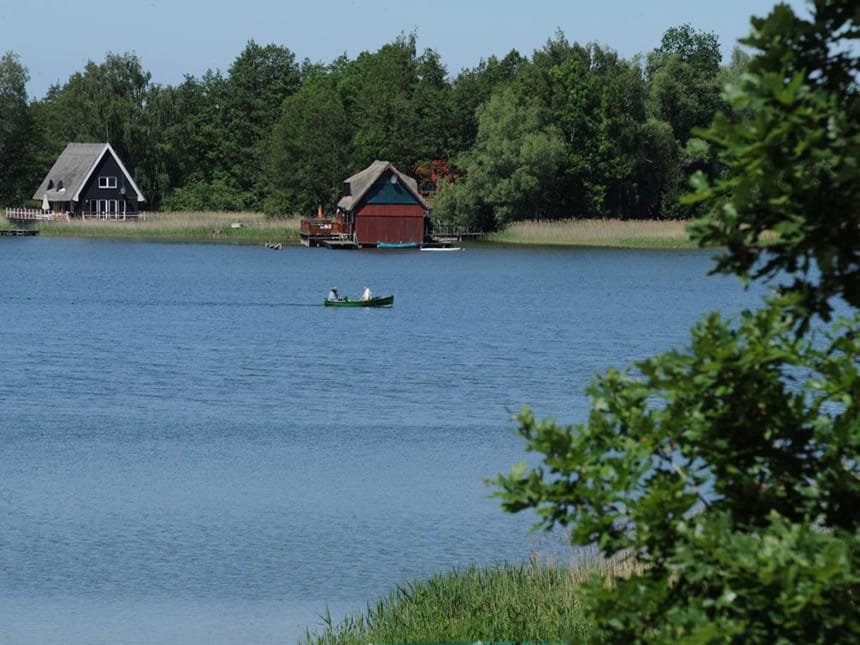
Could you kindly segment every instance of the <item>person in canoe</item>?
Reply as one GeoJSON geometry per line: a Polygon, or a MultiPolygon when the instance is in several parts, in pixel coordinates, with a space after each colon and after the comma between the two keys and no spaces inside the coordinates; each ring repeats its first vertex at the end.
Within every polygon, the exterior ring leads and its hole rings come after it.
{"type": "Polygon", "coordinates": [[[363,301],[367,301],[372,299],[372,293],[368,286],[364,286],[362,295],[360,299],[363,301]]]}
{"type": "Polygon", "coordinates": [[[337,287],[332,287],[327,297],[327,300],[332,301],[340,301],[343,299],[339,296],[338,292],[337,287]]]}

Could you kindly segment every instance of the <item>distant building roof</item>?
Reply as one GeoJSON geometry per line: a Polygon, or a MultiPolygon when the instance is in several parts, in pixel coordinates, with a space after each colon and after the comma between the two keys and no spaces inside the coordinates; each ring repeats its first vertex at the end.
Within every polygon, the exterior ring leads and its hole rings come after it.
{"type": "Polygon", "coordinates": [[[346,211],[353,211],[359,204],[376,182],[386,171],[390,170],[392,174],[396,175],[401,183],[425,209],[429,209],[429,205],[419,193],[417,180],[402,173],[387,161],[375,160],[370,166],[350,177],[343,182],[349,185],[349,194],[342,197],[338,203],[338,207],[346,211]]]}
{"type": "Polygon", "coordinates": [[[139,202],[146,201],[122,162],[108,143],[69,143],[53,165],[34,195],[32,199],[41,200],[46,196],[51,201],[78,201],[81,191],[87,184],[95,169],[105,154],[111,154],[124,174],[127,184],[136,195],[139,202]]]}

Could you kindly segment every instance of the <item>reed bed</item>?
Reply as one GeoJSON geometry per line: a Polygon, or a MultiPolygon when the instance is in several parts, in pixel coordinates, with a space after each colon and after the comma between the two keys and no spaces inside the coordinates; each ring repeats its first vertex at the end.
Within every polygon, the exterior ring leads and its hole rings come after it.
{"type": "Polygon", "coordinates": [[[528,564],[484,568],[470,567],[399,586],[383,598],[368,606],[365,612],[348,616],[336,624],[327,613],[323,618],[325,625],[320,634],[305,633],[305,645],[356,645],[370,643],[505,641],[512,642],[581,642],[592,627],[582,610],[579,597],[581,584],[595,574],[610,583],[614,579],[632,575],[642,570],[629,558],[607,561],[592,551],[576,551],[565,564],[552,556],[535,555],[528,564]]]}
{"type": "MultiPolygon", "coordinates": [[[[249,212],[177,212],[147,214],[145,219],[124,221],[91,219],[59,220],[35,225],[42,236],[130,238],[260,244],[269,241],[287,244],[298,243],[300,236],[300,218],[272,219],[261,213],[249,212]],[[233,229],[234,223],[242,225],[233,229]]],[[[687,221],[627,220],[600,220],[575,219],[565,220],[515,222],[503,231],[487,234],[485,242],[501,244],[579,246],[636,248],[692,248],[696,246],[686,234],[687,221]]]]}
{"type": "Polygon", "coordinates": [[[502,231],[489,234],[486,239],[491,242],[517,244],[611,247],[636,248],[693,248],[697,245],[689,239],[686,229],[690,222],[681,220],[650,220],[570,219],[572,220],[533,221],[515,222],[502,231]]]}
{"type": "Polygon", "coordinates": [[[243,212],[176,212],[172,213],[151,213],[138,220],[122,220],[74,219],[70,221],[58,220],[38,225],[40,235],[62,237],[90,237],[158,239],[184,241],[205,241],[235,243],[262,243],[266,241],[286,243],[297,243],[300,236],[300,218],[276,219],[267,218],[263,213],[243,212]]]}

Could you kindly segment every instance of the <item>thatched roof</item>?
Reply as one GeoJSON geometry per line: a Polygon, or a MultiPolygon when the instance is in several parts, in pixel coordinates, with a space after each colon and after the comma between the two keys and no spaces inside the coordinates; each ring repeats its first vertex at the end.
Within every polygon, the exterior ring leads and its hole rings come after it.
{"type": "Polygon", "coordinates": [[[146,201],[122,162],[108,143],[69,143],[53,165],[34,195],[32,199],[41,200],[46,196],[49,201],[79,201],[80,194],[105,154],[111,154],[125,176],[125,182],[135,193],[139,202],[146,201]]]}
{"type": "Polygon", "coordinates": [[[338,203],[338,207],[346,211],[354,210],[377,181],[387,172],[397,176],[398,180],[408,191],[425,209],[429,209],[429,205],[419,193],[417,180],[402,173],[387,161],[375,160],[371,165],[345,180],[349,188],[348,193],[343,196],[338,203]]]}

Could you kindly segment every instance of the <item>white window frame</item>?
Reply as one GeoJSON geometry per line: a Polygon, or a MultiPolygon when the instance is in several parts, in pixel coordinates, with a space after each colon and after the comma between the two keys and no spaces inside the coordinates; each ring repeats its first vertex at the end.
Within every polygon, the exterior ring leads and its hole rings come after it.
{"type": "Polygon", "coordinates": [[[98,185],[100,189],[116,189],[118,185],[117,176],[99,176],[98,181],[98,185]]]}

